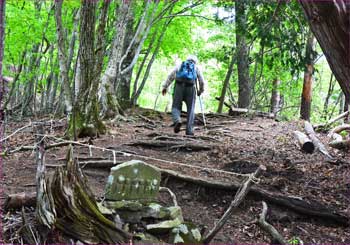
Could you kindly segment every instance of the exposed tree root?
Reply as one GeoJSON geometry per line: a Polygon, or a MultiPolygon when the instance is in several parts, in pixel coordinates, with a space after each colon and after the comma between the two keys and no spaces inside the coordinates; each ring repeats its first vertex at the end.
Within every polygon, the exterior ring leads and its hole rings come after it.
{"type": "Polygon", "coordinates": [[[265,202],[261,202],[263,203],[263,209],[259,219],[258,222],[259,227],[266,232],[272,237],[272,244],[288,244],[288,243],[280,233],[270,224],[266,221],[266,217],[268,208],[266,203],[265,202]]]}
{"type": "Polygon", "coordinates": [[[127,143],[127,145],[134,146],[153,147],[170,149],[174,150],[175,149],[189,149],[193,151],[210,150],[216,145],[211,144],[207,144],[191,142],[187,140],[188,141],[177,141],[157,140],[138,140],[140,141],[130,142],[132,143],[127,143]]]}

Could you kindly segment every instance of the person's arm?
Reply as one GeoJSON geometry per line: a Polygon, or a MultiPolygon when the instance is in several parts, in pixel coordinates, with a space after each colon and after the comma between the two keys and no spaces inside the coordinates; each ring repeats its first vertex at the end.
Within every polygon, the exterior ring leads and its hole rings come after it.
{"type": "Polygon", "coordinates": [[[162,87],[162,94],[165,95],[167,91],[167,90],[171,83],[175,80],[176,76],[176,73],[178,69],[176,66],[168,76],[166,80],[163,84],[162,87]]]}
{"type": "Polygon", "coordinates": [[[197,65],[196,67],[197,73],[197,77],[199,84],[199,92],[198,90],[199,95],[203,93],[204,91],[205,85],[205,81],[201,70],[197,65]]]}

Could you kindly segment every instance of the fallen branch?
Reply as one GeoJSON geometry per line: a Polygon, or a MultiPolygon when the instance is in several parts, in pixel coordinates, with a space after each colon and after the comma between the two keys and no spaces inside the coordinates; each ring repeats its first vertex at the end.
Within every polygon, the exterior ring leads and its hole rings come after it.
{"type": "Polygon", "coordinates": [[[0,142],[2,142],[6,140],[14,135],[19,132],[27,128],[32,126],[32,125],[31,121],[29,124],[22,127],[16,130],[11,134],[4,138],[0,139],[0,142]]]}
{"type": "Polygon", "coordinates": [[[214,237],[219,232],[230,217],[237,209],[249,191],[250,188],[253,183],[253,180],[258,177],[261,173],[261,172],[266,170],[266,166],[260,165],[256,171],[244,182],[238,191],[237,191],[233,201],[231,203],[229,207],[224,214],[216,224],[212,230],[207,234],[203,240],[203,244],[209,244],[214,237]]]}
{"type": "MultiPolygon", "coordinates": [[[[55,143],[50,145],[46,145],[44,149],[46,150],[58,147],[66,146],[71,144],[74,145],[78,145],[88,143],[84,141],[85,142],[83,142],[65,141],[63,142],[55,143]]],[[[36,149],[36,147],[34,146],[20,146],[20,147],[13,149],[15,150],[7,151],[6,154],[11,154],[22,151],[32,151],[36,149]]]]}
{"type": "Polygon", "coordinates": [[[325,127],[329,126],[335,122],[349,115],[349,111],[347,111],[343,113],[332,119],[331,119],[324,124],[315,125],[315,129],[323,128],[327,128],[325,127]]]}
{"type": "Polygon", "coordinates": [[[272,244],[288,244],[288,243],[280,233],[270,224],[266,221],[266,216],[268,208],[266,203],[263,200],[262,205],[263,203],[263,209],[259,219],[258,222],[259,227],[266,232],[271,235],[272,239],[272,244]],[[279,243],[276,243],[277,242],[279,243]]]}
{"type": "Polygon", "coordinates": [[[343,150],[350,149],[350,140],[341,140],[337,141],[338,140],[334,141],[333,141],[329,143],[329,146],[333,148],[343,150]]]}
{"type": "Polygon", "coordinates": [[[343,131],[346,130],[350,130],[350,125],[348,124],[344,124],[340,125],[336,127],[329,132],[328,137],[332,138],[332,135],[336,133],[338,134],[343,131]]]}
{"type": "Polygon", "coordinates": [[[247,114],[251,114],[258,117],[264,117],[272,119],[276,118],[274,117],[276,116],[272,113],[258,111],[254,110],[250,110],[245,108],[235,108],[231,107],[229,111],[229,115],[233,116],[237,116],[247,114]]]}
{"type": "Polygon", "coordinates": [[[333,160],[333,157],[331,156],[326,148],[322,142],[318,139],[314,130],[313,127],[310,122],[306,121],[305,122],[305,130],[307,134],[310,138],[318,150],[327,157],[331,160],[333,160]]]}
{"type": "Polygon", "coordinates": [[[298,142],[299,145],[303,151],[309,153],[313,153],[315,148],[314,143],[303,133],[299,131],[294,131],[293,133],[298,142]]]}

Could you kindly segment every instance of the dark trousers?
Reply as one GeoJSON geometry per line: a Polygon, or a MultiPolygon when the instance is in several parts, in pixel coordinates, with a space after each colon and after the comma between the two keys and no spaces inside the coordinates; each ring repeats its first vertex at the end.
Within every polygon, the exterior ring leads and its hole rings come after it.
{"type": "Polygon", "coordinates": [[[181,122],[181,117],[182,102],[186,102],[187,112],[187,117],[186,134],[192,134],[193,132],[193,126],[195,115],[195,106],[196,92],[195,87],[194,85],[190,85],[184,82],[183,83],[179,82],[176,82],[175,85],[172,108],[172,118],[174,123],[181,122]]]}

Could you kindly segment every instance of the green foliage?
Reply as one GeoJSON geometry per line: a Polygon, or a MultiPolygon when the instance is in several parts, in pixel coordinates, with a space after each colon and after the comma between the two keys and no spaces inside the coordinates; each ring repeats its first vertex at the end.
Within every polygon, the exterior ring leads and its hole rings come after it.
{"type": "MultiPolygon", "coordinates": [[[[163,110],[171,107],[171,94],[165,97],[158,96],[161,90],[161,85],[176,63],[187,58],[188,53],[198,55],[207,82],[206,90],[203,96],[206,111],[216,111],[218,103],[215,97],[220,96],[221,90],[231,59],[236,53],[235,1],[204,1],[196,7],[188,8],[198,1],[178,0],[172,10],[171,16],[167,14],[153,23],[134,70],[133,80],[149,45],[152,45],[152,53],[155,49],[155,43],[150,39],[154,33],[158,39],[164,23],[172,18],[163,38],[160,49],[138,102],[142,106],[163,110]]],[[[247,7],[247,29],[241,34],[245,36],[249,47],[249,54],[250,76],[254,91],[251,108],[265,111],[269,111],[272,82],[276,78],[282,81],[279,90],[283,97],[283,108],[280,114],[282,118],[289,119],[297,118],[299,114],[300,100],[305,60],[305,46],[309,29],[300,6],[297,1],[284,2],[264,0],[250,0],[245,2],[247,7]]],[[[43,1],[8,0],[6,8],[6,35],[5,42],[4,71],[5,75],[14,76],[13,66],[17,67],[25,51],[24,69],[19,79],[21,86],[26,84],[32,79],[37,80],[37,89],[38,93],[45,92],[46,78],[51,71],[58,75],[56,28],[54,16],[53,2],[43,1]],[[41,61],[37,68],[28,69],[35,57],[41,57],[41,61]],[[52,61],[50,51],[46,50],[48,46],[53,47],[52,61]],[[37,44],[40,48],[35,51],[37,44]]],[[[340,87],[336,85],[329,99],[328,109],[324,112],[324,102],[327,95],[331,72],[324,58],[320,58],[315,66],[315,73],[314,94],[312,104],[312,121],[324,121],[333,114],[337,114],[340,102],[340,87]]],[[[64,1],[62,15],[63,25],[67,34],[67,49],[70,40],[73,26],[73,15],[81,5],[81,0],[64,1]]],[[[114,23],[117,18],[116,11],[119,1],[113,1],[109,9],[105,37],[107,48],[104,63],[107,63],[111,44],[116,33],[114,23]]],[[[238,88],[237,67],[235,66],[230,81],[230,88],[234,100],[238,100],[238,88]]],[[[135,1],[133,12],[135,16],[134,29],[143,14],[145,1],[135,1]]],[[[170,1],[160,1],[155,14],[157,16],[167,7],[170,1]]],[[[77,57],[78,45],[76,45],[73,60],[77,57]]],[[[140,77],[146,72],[144,68],[140,77]]],[[[322,54],[319,47],[317,53],[322,54]]],[[[226,102],[231,97],[227,95],[226,102]]],[[[146,60],[150,60],[151,53],[146,60]]]]}

